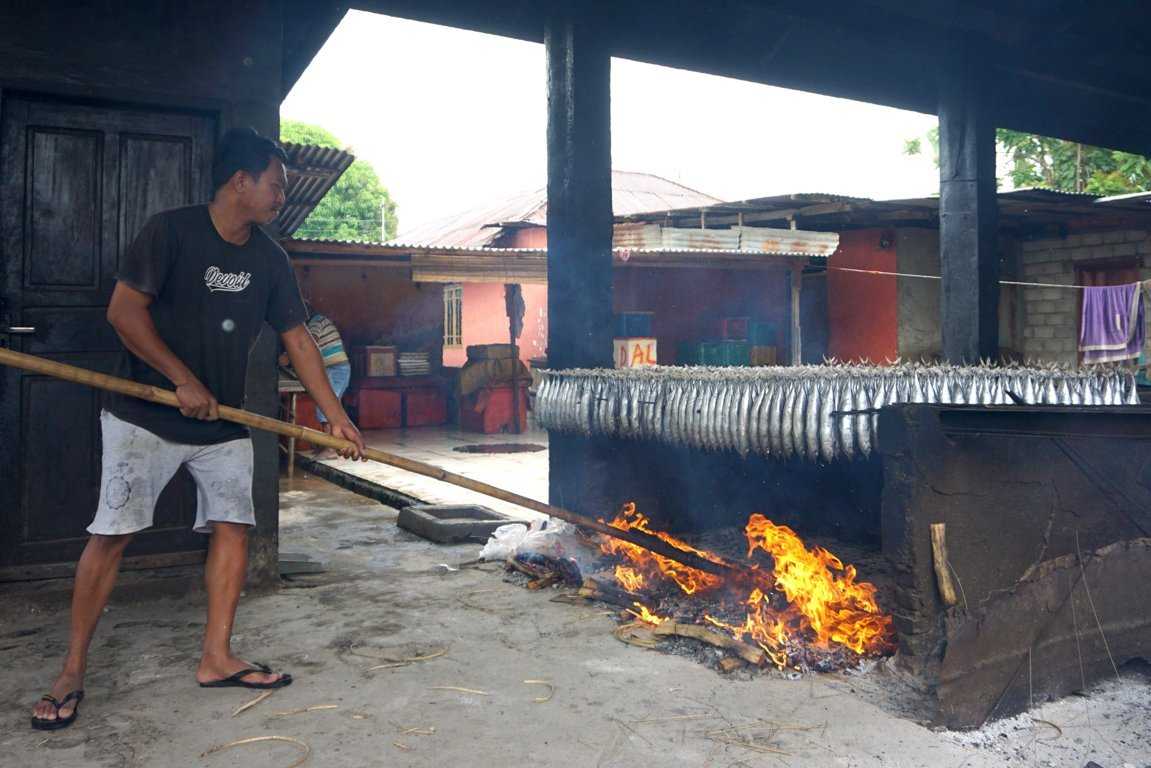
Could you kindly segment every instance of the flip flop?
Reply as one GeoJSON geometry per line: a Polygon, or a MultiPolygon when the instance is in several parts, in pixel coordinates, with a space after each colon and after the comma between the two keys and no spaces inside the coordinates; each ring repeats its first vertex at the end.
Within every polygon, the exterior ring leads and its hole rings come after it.
{"type": "Polygon", "coordinates": [[[41,700],[52,704],[57,715],[56,719],[50,720],[31,716],[31,725],[33,729],[42,730],[56,730],[68,727],[76,720],[79,714],[79,705],[84,697],[84,690],[76,690],[69,693],[58,701],[52,695],[44,695],[41,700]],[[66,718],[59,717],[59,710],[74,700],[75,702],[72,713],[66,718]]]}
{"type": "Polygon", "coordinates": [[[261,683],[245,682],[242,678],[253,673],[274,674],[269,666],[257,662],[254,667],[243,669],[224,679],[198,684],[203,688],[214,688],[237,687],[260,690],[281,688],[291,684],[292,678],[290,674],[281,674],[280,678],[270,683],[261,683]]]}

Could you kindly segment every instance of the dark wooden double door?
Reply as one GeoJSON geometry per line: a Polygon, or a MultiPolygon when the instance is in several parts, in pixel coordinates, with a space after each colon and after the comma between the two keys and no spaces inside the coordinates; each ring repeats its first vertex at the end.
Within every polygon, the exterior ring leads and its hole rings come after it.
{"type": "MultiPolygon", "coordinates": [[[[149,216],[158,211],[207,199],[215,121],[202,115],[65,102],[0,92],[0,346],[112,374],[119,348],[115,333],[104,318],[119,258],[149,216]]],[[[37,572],[37,565],[75,560],[82,547],[99,498],[101,394],[81,386],[0,366],[0,580],[37,572]]],[[[194,486],[183,472],[166,489],[157,510],[156,527],[138,536],[128,554],[171,553],[204,548],[204,538],[189,531],[195,508],[194,486]]]]}

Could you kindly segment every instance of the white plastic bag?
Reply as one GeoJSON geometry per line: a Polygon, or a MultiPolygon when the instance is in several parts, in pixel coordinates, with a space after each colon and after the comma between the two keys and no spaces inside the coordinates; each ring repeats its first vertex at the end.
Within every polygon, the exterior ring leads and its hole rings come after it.
{"type": "Polygon", "coordinates": [[[573,532],[573,527],[557,519],[542,518],[532,521],[529,528],[523,523],[514,523],[498,527],[481,550],[480,559],[487,561],[502,561],[521,553],[528,553],[544,555],[557,559],[565,556],[566,548],[564,542],[573,532]]]}
{"type": "Polygon", "coordinates": [[[529,531],[524,523],[513,523],[501,526],[497,528],[482,549],[479,556],[484,561],[503,561],[514,555],[517,547],[523,540],[529,531]]]}
{"type": "Polygon", "coordinates": [[[536,554],[558,559],[565,557],[566,553],[565,541],[574,530],[572,526],[558,519],[534,520],[531,527],[523,538],[517,545],[513,554],[536,554]]]}

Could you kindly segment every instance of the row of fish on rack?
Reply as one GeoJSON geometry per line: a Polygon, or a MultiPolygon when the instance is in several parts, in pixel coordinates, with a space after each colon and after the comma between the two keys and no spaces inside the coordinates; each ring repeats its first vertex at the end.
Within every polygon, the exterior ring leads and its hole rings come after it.
{"type": "Polygon", "coordinates": [[[1128,368],[1097,368],[1081,370],[1011,366],[965,366],[906,364],[887,366],[828,364],[790,367],[665,367],[544,371],[534,407],[541,427],[551,430],[621,438],[646,439],[701,449],[828,462],[869,456],[875,447],[879,408],[896,403],[964,404],[989,406],[1008,405],[1116,406],[1139,404],[1134,377],[1128,368]]]}

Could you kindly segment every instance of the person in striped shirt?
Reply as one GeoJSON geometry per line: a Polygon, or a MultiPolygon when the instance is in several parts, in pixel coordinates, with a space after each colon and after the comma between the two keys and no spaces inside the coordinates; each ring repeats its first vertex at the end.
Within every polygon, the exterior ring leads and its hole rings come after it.
{"type": "MultiPolygon", "coordinates": [[[[327,376],[337,398],[341,398],[349,386],[351,377],[351,366],[339,331],[330,318],[314,310],[311,305],[305,302],[309,317],[306,326],[309,333],[315,341],[323,359],[327,376]]],[[[325,432],[330,432],[330,426],[324,414],[317,408],[316,416],[325,432]]],[[[319,456],[327,452],[318,445],[314,453],[319,456]]],[[[281,355],[281,364],[286,364],[287,360],[281,355]]]]}

